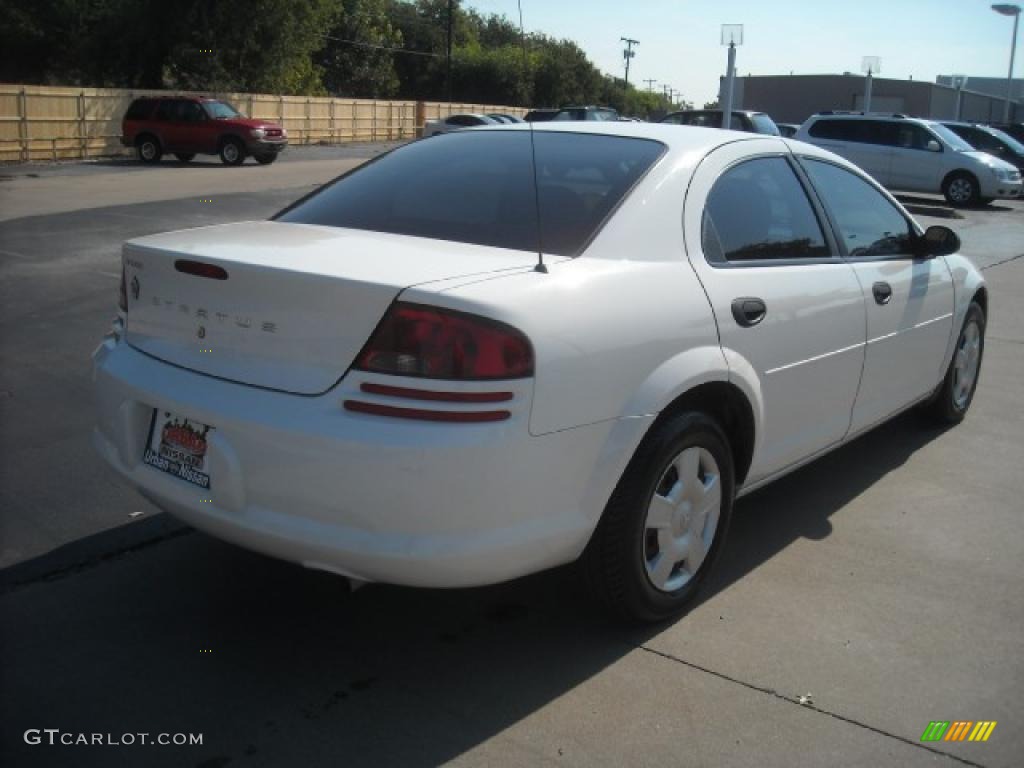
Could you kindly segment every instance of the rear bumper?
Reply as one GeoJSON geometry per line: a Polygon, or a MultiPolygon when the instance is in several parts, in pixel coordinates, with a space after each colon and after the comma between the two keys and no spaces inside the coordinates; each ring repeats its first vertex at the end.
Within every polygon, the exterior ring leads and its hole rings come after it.
{"type": "MultiPolygon", "coordinates": [[[[362,580],[430,587],[463,587],[499,582],[572,561],[584,548],[618,476],[602,463],[611,432],[621,433],[623,421],[606,422],[534,438],[528,432],[531,383],[519,383],[508,421],[486,424],[439,424],[345,412],[343,400],[362,396],[355,381],[344,381],[322,397],[290,395],[226,382],[161,363],[123,343],[108,339],[93,354],[97,418],[93,441],[101,456],[159,507],[209,534],[269,555],[362,580]],[[209,442],[211,488],[206,491],[141,463],[153,407],[162,408],[215,427],[209,442]]],[[[633,418],[626,427],[642,435],[648,421],[633,418]]]]}

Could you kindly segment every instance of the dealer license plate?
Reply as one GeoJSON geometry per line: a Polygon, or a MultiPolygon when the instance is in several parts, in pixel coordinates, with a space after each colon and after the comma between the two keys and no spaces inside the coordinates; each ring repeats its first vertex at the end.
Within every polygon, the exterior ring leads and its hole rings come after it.
{"type": "Polygon", "coordinates": [[[155,409],[143,457],[143,463],[205,489],[210,489],[208,455],[208,438],[213,429],[209,426],[186,418],[172,412],[155,409]]]}

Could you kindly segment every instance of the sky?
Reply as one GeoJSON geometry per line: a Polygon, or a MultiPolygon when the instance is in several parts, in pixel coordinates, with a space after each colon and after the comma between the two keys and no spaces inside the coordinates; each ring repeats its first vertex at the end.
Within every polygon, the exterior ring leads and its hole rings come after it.
{"type": "MultiPolygon", "coordinates": [[[[525,29],[575,41],[601,70],[621,77],[624,73],[621,36],[640,40],[630,66],[629,82],[646,89],[645,79],[655,78],[654,89],[669,85],[698,107],[717,98],[719,76],[725,72],[727,51],[719,43],[721,24],[744,24],[744,44],[737,49],[737,75],[860,73],[863,56],[881,57],[881,77],[934,81],[938,74],[1006,78],[1014,19],[995,13],[984,0],[634,0],[521,0],[525,29]]],[[[464,0],[464,5],[483,14],[496,13],[518,21],[517,0],[464,0]]],[[[1024,77],[1024,23],[1018,34],[1015,76],[1024,77]]]]}

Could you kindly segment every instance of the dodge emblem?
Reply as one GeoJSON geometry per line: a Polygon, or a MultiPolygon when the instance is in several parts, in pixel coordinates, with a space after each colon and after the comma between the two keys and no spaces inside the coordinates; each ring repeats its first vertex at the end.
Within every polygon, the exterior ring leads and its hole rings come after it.
{"type": "Polygon", "coordinates": [[[132,294],[133,300],[138,300],[140,292],[140,285],[137,276],[133,276],[130,286],[132,294]]]}
{"type": "Polygon", "coordinates": [[[206,333],[205,327],[203,326],[199,326],[197,332],[197,337],[201,339],[205,337],[206,333]]]}

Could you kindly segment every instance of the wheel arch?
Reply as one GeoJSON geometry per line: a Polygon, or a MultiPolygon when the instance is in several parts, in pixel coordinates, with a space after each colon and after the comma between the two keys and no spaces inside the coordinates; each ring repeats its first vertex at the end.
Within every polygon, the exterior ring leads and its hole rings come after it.
{"type": "Polygon", "coordinates": [[[753,406],[741,388],[729,381],[711,381],[696,386],[679,395],[664,408],[649,428],[648,433],[664,421],[684,411],[699,411],[715,419],[728,439],[735,469],[735,484],[738,489],[745,480],[752,462],[757,431],[753,406]]]}
{"type": "Polygon", "coordinates": [[[947,185],[957,176],[968,176],[973,180],[980,194],[980,180],[974,172],[964,168],[957,168],[948,172],[943,178],[940,185],[940,189],[944,191],[947,185]]]}
{"type": "Polygon", "coordinates": [[[136,134],[133,144],[136,147],[140,146],[143,141],[148,138],[152,138],[163,151],[164,144],[160,137],[154,131],[145,130],[136,134]]]}

